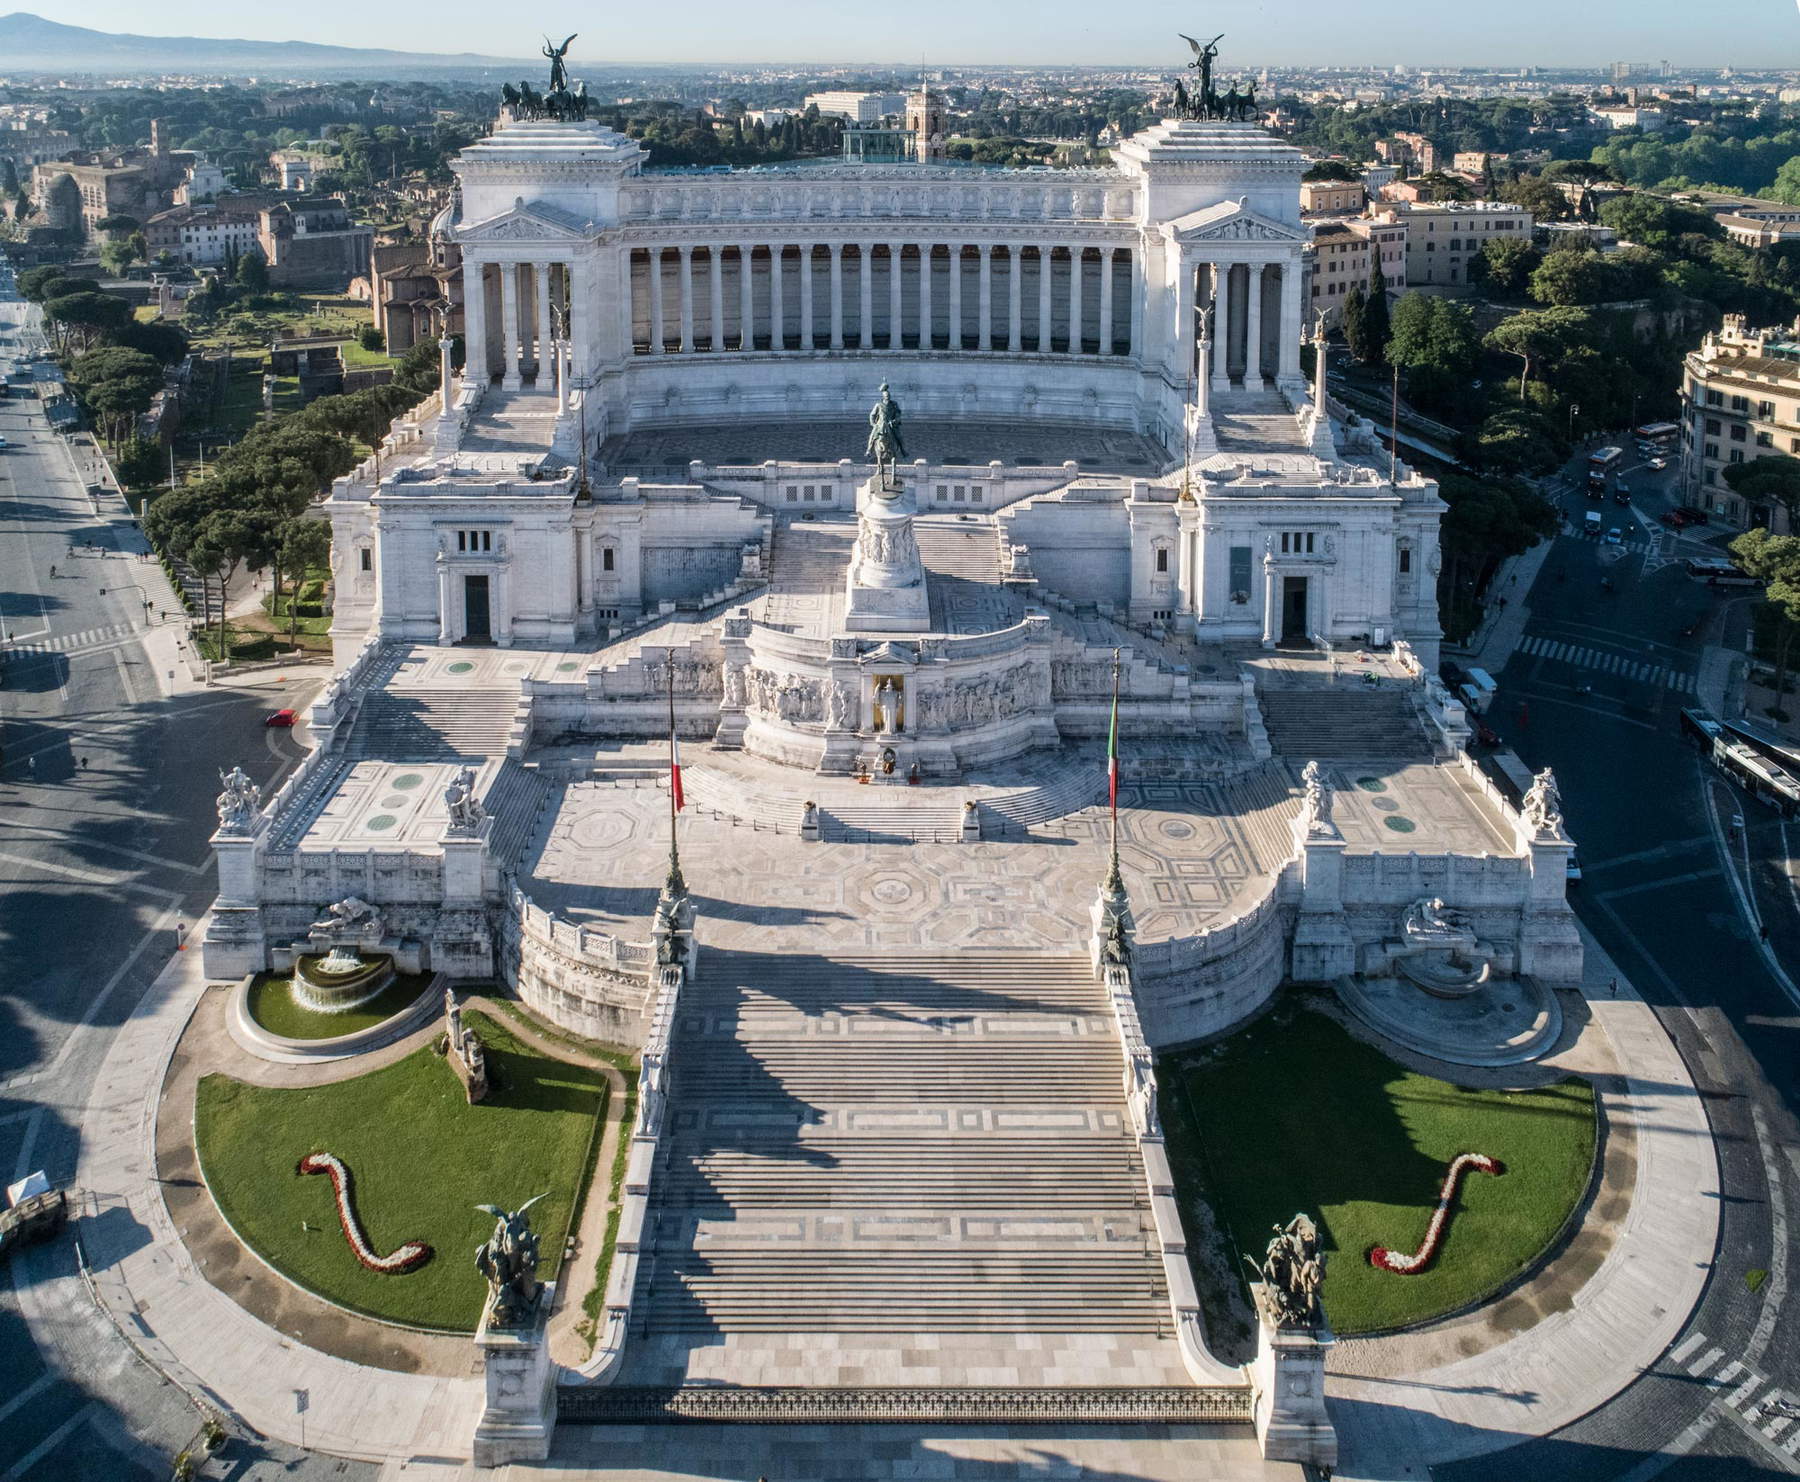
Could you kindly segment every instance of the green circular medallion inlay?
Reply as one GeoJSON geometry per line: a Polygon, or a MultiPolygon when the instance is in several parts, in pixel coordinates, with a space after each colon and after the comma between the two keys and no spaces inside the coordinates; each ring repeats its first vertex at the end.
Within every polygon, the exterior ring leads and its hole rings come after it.
{"type": "Polygon", "coordinates": [[[404,794],[395,794],[381,799],[381,806],[389,808],[396,808],[405,806],[409,801],[404,794]]]}
{"type": "Polygon", "coordinates": [[[453,674],[463,674],[471,672],[475,666],[471,661],[459,661],[449,665],[446,672],[453,674]]]}
{"type": "Polygon", "coordinates": [[[566,661],[560,663],[556,666],[557,672],[568,672],[578,669],[578,664],[573,661],[566,661]]]}
{"type": "Polygon", "coordinates": [[[391,828],[396,824],[397,820],[393,815],[383,814],[369,818],[363,826],[370,831],[384,831],[391,828]]]}
{"type": "Polygon", "coordinates": [[[392,779],[390,783],[391,787],[397,790],[405,790],[415,788],[424,781],[423,774],[407,773],[392,779]]]}
{"type": "Polygon", "coordinates": [[[1387,790],[1385,782],[1377,777],[1365,776],[1357,779],[1356,784],[1359,788],[1372,793],[1380,793],[1387,790]]]}
{"type": "Polygon", "coordinates": [[[1415,831],[1416,825],[1414,821],[1402,815],[1385,816],[1382,821],[1387,828],[1397,833],[1408,834],[1415,831]]]}

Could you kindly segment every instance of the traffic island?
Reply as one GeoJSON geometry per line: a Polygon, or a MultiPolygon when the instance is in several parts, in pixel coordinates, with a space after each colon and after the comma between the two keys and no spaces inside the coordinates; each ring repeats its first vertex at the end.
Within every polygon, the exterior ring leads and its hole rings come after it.
{"type": "Polygon", "coordinates": [[[1247,1307],[1235,1253],[1261,1250],[1271,1228],[1295,1208],[1316,1207],[1327,1264],[1323,1300],[1339,1336],[1396,1330],[1428,1322],[1482,1302],[1528,1273],[1558,1241],[1588,1190],[1598,1137],[1592,1085],[1577,1077],[1527,1090],[1471,1089],[1407,1069],[1315,1008],[1284,1007],[1217,1045],[1166,1057],[1160,1074],[1172,1091],[1164,1120],[1181,1203],[1193,1224],[1218,1230],[1213,1257],[1197,1262],[1196,1278],[1210,1307],[1237,1315],[1242,1330],[1247,1307]],[[1464,1154],[1479,1154],[1502,1170],[1458,1179],[1438,1215],[1449,1169],[1464,1154]],[[1405,1271],[1370,1260],[1376,1250],[1424,1256],[1405,1271]]]}
{"type": "Polygon", "coordinates": [[[603,1071],[539,1055],[487,1016],[470,1011],[464,1019],[482,1041],[492,1088],[484,1101],[472,1106],[446,1058],[428,1045],[381,1069],[333,1084],[283,1089],[254,1086],[217,1073],[203,1078],[196,1089],[194,1126],[200,1166],[218,1209],[237,1237],[278,1274],[322,1299],[367,1317],[420,1329],[473,1333],[481,1317],[483,1295],[462,1254],[479,1245],[491,1222],[476,1206],[498,1202],[515,1206],[542,1194],[533,1219],[545,1234],[544,1275],[554,1276],[584,1191],[608,1090],[603,1071]],[[387,1260],[408,1245],[443,1254],[409,1263],[387,1260]],[[338,1178],[308,1175],[346,1169],[350,1191],[345,1197],[338,1178]]]}

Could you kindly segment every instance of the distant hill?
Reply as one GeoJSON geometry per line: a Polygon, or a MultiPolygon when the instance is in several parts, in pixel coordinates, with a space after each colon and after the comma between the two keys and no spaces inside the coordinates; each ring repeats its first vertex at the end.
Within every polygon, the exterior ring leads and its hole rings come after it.
{"type": "Polygon", "coordinates": [[[467,54],[415,53],[324,45],[297,41],[275,42],[187,37],[156,37],[108,33],[58,23],[24,11],[0,16],[0,75],[36,72],[124,75],[176,73],[297,76],[413,76],[451,72],[472,73],[502,71],[508,76],[535,76],[542,63],[467,54]]]}

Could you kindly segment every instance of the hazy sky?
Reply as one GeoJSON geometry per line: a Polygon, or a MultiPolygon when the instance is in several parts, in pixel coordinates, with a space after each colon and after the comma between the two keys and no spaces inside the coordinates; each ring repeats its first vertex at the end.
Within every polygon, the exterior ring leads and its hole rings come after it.
{"type": "Polygon", "coordinates": [[[300,6],[268,7],[195,0],[13,0],[49,19],[113,32],[300,40],[355,46],[519,56],[535,51],[538,29],[582,32],[570,60],[705,62],[858,62],[1152,63],[1185,59],[1176,31],[1209,37],[1223,31],[1221,68],[1285,63],[1594,65],[1616,60],[1800,68],[1800,0],[1517,0],[1466,5],[1455,0],[1242,0],[1201,5],[1144,0],[1115,9],[1092,0],[679,0],[667,7],[537,1],[526,23],[512,7],[489,0],[311,0],[300,6]]]}

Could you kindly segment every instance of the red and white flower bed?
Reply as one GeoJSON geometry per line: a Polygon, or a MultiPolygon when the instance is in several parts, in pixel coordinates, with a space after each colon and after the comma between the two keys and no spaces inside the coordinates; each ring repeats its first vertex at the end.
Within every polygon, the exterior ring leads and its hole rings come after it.
{"type": "Polygon", "coordinates": [[[1464,1174],[1471,1170],[1497,1176],[1505,1172],[1504,1164],[1484,1154],[1464,1153],[1452,1161],[1443,1182],[1437,1204],[1423,1242],[1415,1254],[1405,1255],[1377,1245],[1369,1250],[1368,1259],[1376,1268],[1399,1274],[1415,1274],[1429,1265],[1434,1258],[1448,1222],[1457,1188],[1464,1174]]]}
{"type": "Polygon", "coordinates": [[[403,1274],[419,1267],[431,1258],[433,1251],[428,1244],[416,1240],[403,1243],[387,1256],[378,1256],[370,1246],[354,1207],[352,1177],[347,1165],[330,1153],[311,1153],[300,1159],[296,1171],[300,1174],[327,1173],[332,1179],[337,1210],[344,1235],[360,1263],[366,1268],[382,1274],[403,1274]]]}

